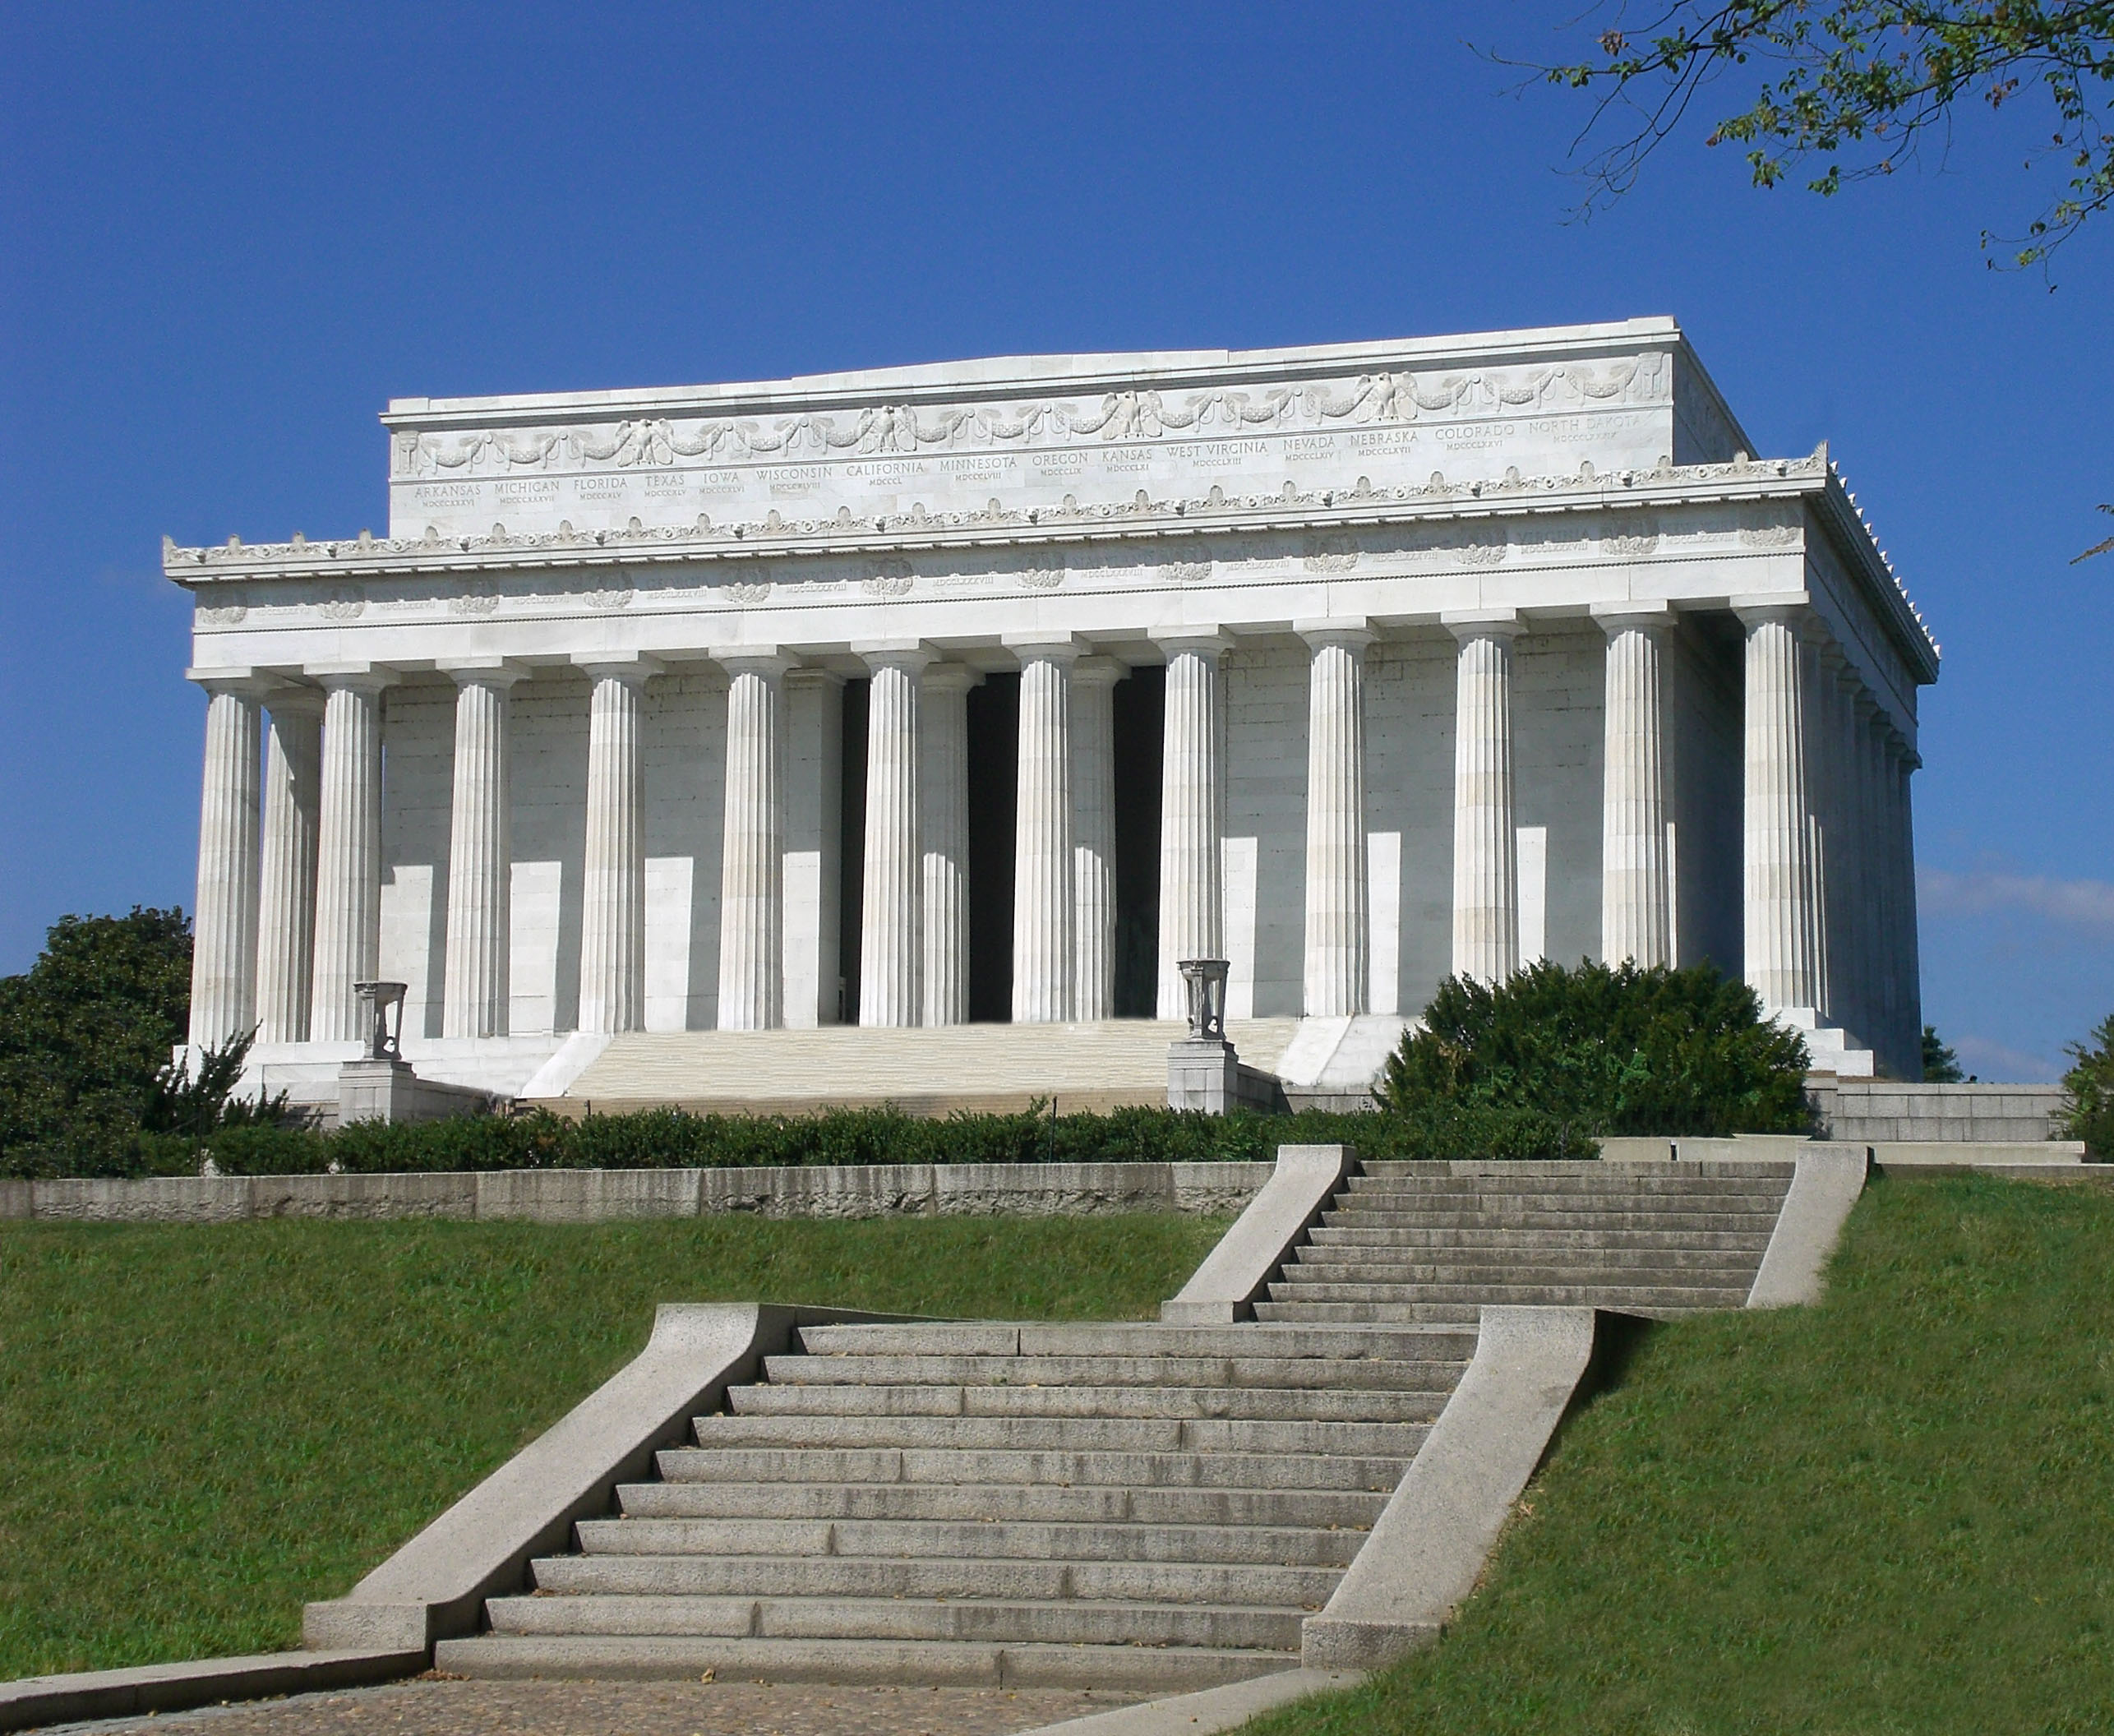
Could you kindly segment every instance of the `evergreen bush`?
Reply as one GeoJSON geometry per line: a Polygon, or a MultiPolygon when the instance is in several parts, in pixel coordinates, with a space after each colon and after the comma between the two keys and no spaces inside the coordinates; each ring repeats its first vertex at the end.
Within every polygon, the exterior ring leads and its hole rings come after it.
{"type": "Polygon", "coordinates": [[[1754,991],[1705,964],[1682,969],[1581,963],[1576,968],[1536,963],[1494,986],[1456,976],[1441,985],[1422,1021],[1388,1060],[1378,1093],[1383,1114],[1404,1125],[1396,1143],[1429,1148],[1429,1155],[1592,1156],[1598,1137],[1628,1134],[1707,1136],[1804,1131],[1811,1116],[1803,1090],[1808,1059],[1802,1037],[1765,1019],[1754,991]]]}
{"type": "Polygon", "coordinates": [[[2085,1142],[2089,1161],[2114,1163],[2114,1014],[2111,1014],[2091,1032],[2090,1046],[2077,1042],[2066,1046],[2073,1064],[2062,1082],[2067,1093],[2064,1114],[2066,1137],[2085,1142]]]}

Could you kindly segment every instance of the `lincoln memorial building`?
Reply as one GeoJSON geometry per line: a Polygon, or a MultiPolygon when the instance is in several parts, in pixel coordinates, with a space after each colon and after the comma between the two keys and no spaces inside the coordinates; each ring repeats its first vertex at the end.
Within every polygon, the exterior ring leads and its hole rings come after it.
{"type": "MultiPolygon", "coordinates": [[[[1011,358],[736,385],[390,403],[387,533],[164,550],[166,574],[195,598],[191,677],[208,695],[191,1040],[205,1045],[257,1027],[252,1076],[313,1097],[361,1042],[356,981],[406,984],[403,1051],[422,1077],[545,1097],[631,1054],[658,1083],[598,1094],[684,1101],[805,1027],[969,1027],[913,1039],[934,1073],[1025,1023],[1049,1052],[1122,1023],[1163,1059],[1189,958],[1230,961],[1227,1010],[1244,1056],[1293,1083],[1363,1078],[1449,973],[1496,980],[1535,958],[1715,963],[1807,1033],[1818,1068],[1918,1078],[1921,1036],[1910,801],[1919,686],[1936,680],[1938,653],[1827,453],[1760,457],[1673,321],[1658,318],[1535,330],[1261,351],[1011,358]]],[[[822,1078],[862,1037],[810,1029],[801,1051],[822,1078]]]]}

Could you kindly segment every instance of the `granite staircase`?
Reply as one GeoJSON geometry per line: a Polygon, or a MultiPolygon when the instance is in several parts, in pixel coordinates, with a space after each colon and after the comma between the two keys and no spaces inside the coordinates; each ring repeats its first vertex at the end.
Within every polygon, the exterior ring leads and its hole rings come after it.
{"type": "Polygon", "coordinates": [[[1792,1163],[1731,1161],[1701,1165],[1648,1164],[1368,1162],[1352,1177],[1255,1308],[1259,1320],[1279,1324],[1471,1323],[1484,1304],[1588,1305],[1650,1315],[1744,1306],[1791,1183],[1792,1163]]]}
{"type": "Polygon", "coordinates": [[[814,1326],[692,1428],[692,1443],[660,1453],[656,1479],[619,1488],[614,1515],[578,1525],[576,1552],[535,1561],[528,1592],[487,1602],[488,1632],[439,1645],[436,1667],[466,1676],[685,1677],[1097,1687],[1161,1694],[1297,1667],[1304,1618],[1325,1604],[1473,1355],[1484,1303],[1583,1304],[1658,1314],[1743,1304],[1790,1181],[1791,1165],[1369,1164],[1346,1183],[1246,1325],[916,1323],[814,1326]]]}

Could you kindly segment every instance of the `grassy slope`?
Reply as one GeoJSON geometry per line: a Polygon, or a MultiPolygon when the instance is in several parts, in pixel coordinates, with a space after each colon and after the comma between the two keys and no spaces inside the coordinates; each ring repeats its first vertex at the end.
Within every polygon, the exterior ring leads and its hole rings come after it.
{"type": "Polygon", "coordinates": [[[1260,1720],[1249,1736],[1384,1736],[1384,1733],[1556,1732],[1708,1736],[1753,1732],[2102,1732],[2114,1722],[2114,1201],[2101,1190],[1937,1179],[1876,1183],[1857,1209],[1822,1305],[1774,1314],[1706,1317],[1664,1328],[1570,1429],[1507,1532],[1480,1591],[1445,1643],[1354,1692],[1260,1720]]]}
{"type": "Polygon", "coordinates": [[[655,1302],[760,1298],[936,1314],[1039,1318],[1141,1318],[1174,1290],[1224,1226],[1216,1222],[1138,1215],[1096,1219],[774,1222],[745,1217],[595,1226],[282,1222],[221,1226],[0,1226],[0,1677],[275,1648],[297,1642],[302,1600],[338,1594],[459,1493],[551,1422],[643,1345],[655,1302]]]}

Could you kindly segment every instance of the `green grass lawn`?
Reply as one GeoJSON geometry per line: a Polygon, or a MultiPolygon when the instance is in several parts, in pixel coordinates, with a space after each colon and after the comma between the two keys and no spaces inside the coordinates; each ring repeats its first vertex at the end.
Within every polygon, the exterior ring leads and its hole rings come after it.
{"type": "Polygon", "coordinates": [[[1180,1284],[1225,1226],[1221,1221],[1131,1214],[1100,1218],[778,1222],[745,1217],[573,1227],[520,1224],[273,1222],[218,1226],[0,1225],[0,1678],[279,1648],[298,1642],[302,1600],[339,1595],[448,1503],[568,1409],[644,1345],[658,1301],[761,1299],[949,1316],[1065,1318],[1145,1318],[1180,1284]]]}
{"type": "Polygon", "coordinates": [[[1783,1732],[1932,1735],[2114,1730],[2114,1199],[2103,1191],[1969,1179],[1878,1181],[1856,1209],[1822,1304],[1812,1309],[1699,1318],[1658,1329],[1609,1391],[1573,1421],[1514,1518],[1479,1591],[1444,1642],[1351,1692],[1281,1712],[1251,1725],[1247,1736],[1467,1736],[1467,1733],[1716,1736],[1783,1732]]]}

